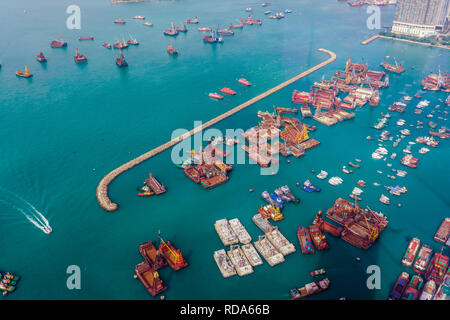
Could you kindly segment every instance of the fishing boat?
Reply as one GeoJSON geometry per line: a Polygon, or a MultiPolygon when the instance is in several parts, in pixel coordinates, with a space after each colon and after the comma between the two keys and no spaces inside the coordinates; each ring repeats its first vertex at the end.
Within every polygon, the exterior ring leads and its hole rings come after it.
{"type": "Polygon", "coordinates": [[[74,57],[74,61],[77,63],[82,63],[87,62],[87,57],[79,53],[78,47],[76,50],[76,55],[74,57]]]}
{"type": "Polygon", "coordinates": [[[406,250],[402,259],[402,264],[407,267],[410,267],[413,263],[420,246],[420,240],[417,238],[413,238],[410,242],[406,250]]]}
{"type": "Polygon", "coordinates": [[[400,300],[405,290],[409,280],[409,274],[403,271],[397,280],[397,281],[389,297],[389,300],[400,300]]]}
{"type": "Polygon", "coordinates": [[[123,53],[120,49],[120,56],[115,59],[117,60],[115,60],[118,67],[127,67],[128,65],[128,64],[123,55],[123,53]]]}
{"type": "Polygon", "coordinates": [[[234,29],[232,28],[238,29],[242,29],[244,24],[243,25],[243,20],[241,16],[240,20],[240,24],[236,25],[235,25],[231,23],[230,24],[230,29],[234,29]]]}
{"type": "Polygon", "coordinates": [[[198,31],[203,32],[210,32],[212,29],[209,27],[200,27],[199,26],[198,31]]]}
{"type": "Polygon", "coordinates": [[[251,86],[251,83],[247,80],[243,78],[242,78],[238,80],[239,83],[247,86],[251,86]]]}
{"type": "Polygon", "coordinates": [[[145,197],[150,196],[155,194],[148,185],[144,184],[143,186],[137,188],[138,192],[138,196],[143,197],[145,197]]]}
{"type": "Polygon", "coordinates": [[[124,41],[125,42],[118,41],[114,43],[113,46],[116,49],[123,49],[128,47],[128,44],[124,41]]]}
{"type": "Polygon", "coordinates": [[[143,25],[145,26],[152,27],[153,25],[153,23],[149,22],[144,22],[143,25]]]}
{"type": "Polygon", "coordinates": [[[130,35],[130,40],[127,40],[127,43],[133,45],[139,45],[139,43],[136,38],[133,38],[130,33],[129,37],[130,35]]]}
{"type": "Polygon", "coordinates": [[[313,276],[322,275],[326,273],[325,269],[323,268],[319,269],[318,269],[310,272],[310,275],[313,276]]]}
{"type": "Polygon", "coordinates": [[[319,172],[320,173],[315,176],[320,179],[324,179],[327,178],[328,174],[329,173],[323,170],[322,170],[319,172]]]}
{"type": "Polygon", "coordinates": [[[171,45],[169,43],[167,50],[168,53],[172,55],[178,55],[179,53],[178,51],[173,49],[171,45]]]}
{"type": "Polygon", "coordinates": [[[188,30],[185,24],[184,23],[183,27],[176,27],[176,31],[185,33],[185,32],[189,31],[188,30]]]}
{"type": "Polygon", "coordinates": [[[222,95],[218,95],[220,94],[213,92],[215,93],[209,93],[208,95],[209,97],[214,99],[218,99],[220,100],[224,98],[222,95]]]}
{"type": "Polygon", "coordinates": [[[16,71],[16,76],[25,78],[29,78],[33,76],[30,72],[27,66],[25,66],[25,71],[16,71]]]}
{"type": "Polygon", "coordinates": [[[53,48],[62,48],[67,46],[67,41],[66,43],[62,37],[61,38],[60,42],[59,40],[55,40],[51,41],[50,46],[53,48]]]}
{"type": "Polygon", "coordinates": [[[304,227],[299,227],[298,230],[297,234],[302,253],[305,254],[312,254],[315,252],[311,239],[309,231],[309,229],[304,227]]]}
{"type": "Polygon", "coordinates": [[[113,23],[118,24],[124,24],[127,22],[125,20],[121,19],[115,19],[113,22],[113,23]]]}
{"type": "Polygon", "coordinates": [[[359,164],[355,164],[350,161],[349,163],[348,161],[348,165],[350,165],[352,167],[356,168],[360,168],[360,165],[359,164]]]}
{"type": "Polygon", "coordinates": [[[144,16],[136,15],[138,16],[134,16],[133,19],[142,20],[146,19],[145,18],[145,16],[144,16]]]}
{"type": "Polygon", "coordinates": [[[267,15],[272,13],[272,11],[268,10],[269,11],[265,11],[264,14],[267,15]]]}
{"type": "Polygon", "coordinates": [[[44,52],[40,52],[37,56],[36,54],[36,59],[40,62],[46,62],[47,60],[43,53],[44,52]]]}
{"type": "Polygon", "coordinates": [[[294,11],[291,9],[287,9],[283,12],[287,13],[291,13],[294,11]]]}
{"type": "Polygon", "coordinates": [[[101,45],[108,49],[111,49],[112,48],[111,44],[107,43],[104,43],[101,45]]]}
{"type": "Polygon", "coordinates": [[[193,24],[198,24],[199,20],[198,22],[198,17],[196,16],[195,15],[194,19],[188,19],[187,18],[186,23],[193,24]]]}
{"type": "Polygon", "coordinates": [[[427,244],[423,244],[417,256],[417,258],[413,266],[413,270],[420,274],[424,273],[431,258],[433,249],[428,245],[427,244]]]}
{"type": "Polygon", "coordinates": [[[225,87],[220,90],[220,91],[225,94],[231,95],[235,95],[236,93],[236,92],[229,88],[225,87]]]}
{"type": "Polygon", "coordinates": [[[382,194],[379,199],[379,201],[387,205],[391,204],[390,203],[390,199],[384,195],[382,194]]]}
{"type": "Polygon", "coordinates": [[[269,2],[265,2],[260,5],[263,7],[265,7],[271,4],[269,2]]]}
{"type": "Polygon", "coordinates": [[[173,36],[177,36],[178,34],[178,32],[175,27],[173,23],[172,24],[170,29],[165,29],[163,33],[165,34],[163,35],[173,36]]]}
{"type": "Polygon", "coordinates": [[[92,36],[88,37],[79,37],[78,39],[79,41],[88,40],[94,40],[94,37],[92,36]]]}
{"type": "Polygon", "coordinates": [[[322,234],[322,233],[317,225],[311,225],[313,226],[309,226],[309,229],[310,235],[314,244],[319,251],[329,249],[329,245],[324,234],[322,234]]]}
{"type": "Polygon", "coordinates": [[[384,61],[380,63],[380,64],[385,70],[397,73],[401,73],[405,71],[401,64],[398,64],[394,56],[393,60],[394,58],[395,65],[390,64],[384,61]]]}
{"type": "Polygon", "coordinates": [[[274,19],[281,19],[285,17],[286,16],[282,13],[277,13],[274,15],[269,16],[269,18],[274,19]]]}

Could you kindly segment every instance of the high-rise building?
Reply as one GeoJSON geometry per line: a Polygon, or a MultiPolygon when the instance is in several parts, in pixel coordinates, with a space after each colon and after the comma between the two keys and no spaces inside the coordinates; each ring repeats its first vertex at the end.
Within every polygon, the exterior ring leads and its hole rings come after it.
{"type": "Polygon", "coordinates": [[[397,11],[393,22],[392,31],[393,33],[411,35],[421,37],[435,35],[439,32],[443,31],[448,23],[448,18],[450,11],[450,0],[398,0],[397,5],[397,11]]]}

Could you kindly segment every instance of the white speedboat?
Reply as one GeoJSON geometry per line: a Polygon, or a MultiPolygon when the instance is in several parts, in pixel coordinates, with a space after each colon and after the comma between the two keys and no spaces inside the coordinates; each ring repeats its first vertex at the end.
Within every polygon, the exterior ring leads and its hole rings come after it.
{"type": "Polygon", "coordinates": [[[316,177],[320,179],[324,179],[327,178],[328,174],[326,171],[322,170],[321,170],[319,174],[316,175],[316,177]]]}

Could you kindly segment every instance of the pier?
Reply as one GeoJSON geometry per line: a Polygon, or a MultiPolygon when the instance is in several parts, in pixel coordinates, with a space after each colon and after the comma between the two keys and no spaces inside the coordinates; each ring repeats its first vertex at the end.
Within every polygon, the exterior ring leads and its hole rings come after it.
{"type": "Polygon", "coordinates": [[[99,205],[105,210],[110,212],[118,209],[118,205],[110,200],[108,193],[108,189],[109,185],[117,176],[150,158],[170,148],[178,143],[215,124],[231,116],[248,107],[274,93],[288,86],[298,80],[322,68],[336,60],[337,57],[335,53],[327,49],[319,48],[318,51],[328,54],[330,57],[326,60],[314,66],[286,81],[268,90],[249,100],[226,112],[193,129],[188,132],[177,137],[120,166],[112,171],[102,178],[97,187],[96,194],[99,205]]]}

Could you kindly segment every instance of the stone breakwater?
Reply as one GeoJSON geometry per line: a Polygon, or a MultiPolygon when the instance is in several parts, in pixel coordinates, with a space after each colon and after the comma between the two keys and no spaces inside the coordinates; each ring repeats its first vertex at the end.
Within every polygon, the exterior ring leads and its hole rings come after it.
{"type": "Polygon", "coordinates": [[[336,60],[336,54],[329,50],[319,48],[318,51],[329,54],[330,58],[310,68],[288,80],[243,103],[236,107],[208,121],[184,134],[173,139],[124,164],[110,172],[102,178],[97,187],[96,194],[99,205],[106,211],[114,211],[118,209],[118,205],[110,200],[108,193],[108,189],[109,185],[117,176],[150,158],[170,148],[176,144],[205,129],[231,116],[253,104],[282,89],[296,81],[322,68],[336,60]]]}

